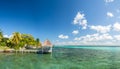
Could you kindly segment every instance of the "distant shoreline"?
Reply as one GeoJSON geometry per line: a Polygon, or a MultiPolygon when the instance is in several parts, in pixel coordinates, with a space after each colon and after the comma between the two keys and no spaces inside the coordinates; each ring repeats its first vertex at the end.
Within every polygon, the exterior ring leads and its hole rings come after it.
{"type": "Polygon", "coordinates": [[[112,46],[108,45],[109,46],[105,45],[54,45],[54,47],[65,47],[70,46],[74,46],[87,47],[120,47],[120,46],[118,46],[110,45],[112,46]]]}

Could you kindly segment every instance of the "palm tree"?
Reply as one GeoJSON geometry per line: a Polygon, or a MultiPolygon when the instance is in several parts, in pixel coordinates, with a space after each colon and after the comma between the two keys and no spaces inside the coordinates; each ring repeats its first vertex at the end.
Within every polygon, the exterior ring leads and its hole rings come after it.
{"type": "Polygon", "coordinates": [[[3,34],[1,30],[0,31],[0,42],[1,42],[3,38],[3,34]]]}
{"type": "Polygon", "coordinates": [[[18,47],[18,43],[19,45],[21,38],[22,40],[21,35],[19,32],[14,32],[12,38],[11,37],[11,42],[16,46],[14,47],[18,47]]]}

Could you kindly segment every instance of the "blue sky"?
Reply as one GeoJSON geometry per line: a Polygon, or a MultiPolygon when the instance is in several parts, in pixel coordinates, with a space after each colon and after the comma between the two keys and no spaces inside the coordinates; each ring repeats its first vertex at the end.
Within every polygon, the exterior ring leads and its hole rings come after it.
{"type": "Polygon", "coordinates": [[[111,44],[115,44],[115,45],[119,44],[119,41],[118,37],[120,38],[120,22],[120,0],[91,0],[93,1],[87,0],[0,0],[0,27],[2,30],[5,36],[7,37],[13,33],[11,32],[18,32],[31,34],[35,37],[38,38],[36,37],[40,38],[41,41],[45,41],[43,40],[47,39],[51,40],[54,44],[75,44],[80,45],[85,44],[98,45],[102,43],[102,41],[108,41],[103,43],[108,45],[111,44]]]}

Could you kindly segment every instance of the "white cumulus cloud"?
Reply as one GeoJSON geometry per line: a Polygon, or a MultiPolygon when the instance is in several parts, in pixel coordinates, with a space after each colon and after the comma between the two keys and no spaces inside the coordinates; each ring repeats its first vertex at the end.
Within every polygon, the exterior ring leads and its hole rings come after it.
{"type": "Polygon", "coordinates": [[[89,34],[84,36],[76,37],[75,38],[73,42],[73,45],[116,45],[120,43],[118,42],[119,43],[115,42],[115,41],[114,37],[111,35],[107,33],[103,34],[97,33],[93,34],[89,34]]]}
{"type": "Polygon", "coordinates": [[[87,42],[85,41],[93,42],[94,40],[94,42],[98,41],[111,40],[114,38],[109,34],[107,32],[106,34],[102,34],[100,35],[99,33],[95,33],[97,34],[94,34],[83,36],[77,38],[77,37],[73,40],[79,40],[83,41],[87,42]]]}
{"type": "Polygon", "coordinates": [[[92,25],[91,27],[90,25],[90,29],[94,30],[100,33],[106,33],[110,31],[112,26],[110,25],[106,26],[102,26],[100,25],[96,26],[92,25]]]}
{"type": "Polygon", "coordinates": [[[8,38],[9,38],[13,35],[3,35],[3,37],[8,38]]]}
{"type": "Polygon", "coordinates": [[[80,32],[78,30],[74,30],[72,33],[75,35],[76,35],[80,32]]]}
{"type": "Polygon", "coordinates": [[[109,12],[107,12],[107,16],[110,17],[114,17],[113,13],[109,12]]]}
{"type": "Polygon", "coordinates": [[[63,39],[68,39],[70,37],[68,35],[64,35],[62,34],[58,36],[58,38],[63,39]]]}
{"type": "Polygon", "coordinates": [[[120,34],[116,35],[111,35],[108,33],[103,34],[99,33],[94,33],[96,34],[89,34],[84,36],[76,37],[75,36],[74,41],[67,41],[59,42],[56,44],[63,45],[61,44],[66,45],[107,45],[105,46],[109,45],[107,46],[111,45],[109,46],[113,45],[120,46],[120,34]]]}
{"type": "Polygon", "coordinates": [[[82,26],[82,29],[86,29],[87,27],[87,18],[86,20],[85,15],[79,12],[78,12],[76,16],[73,21],[73,24],[82,26]]]}
{"type": "Polygon", "coordinates": [[[106,3],[110,3],[115,1],[114,0],[105,0],[106,3]]]}
{"type": "MultiPolygon", "coordinates": [[[[113,40],[114,42],[113,38],[114,39],[111,35],[107,33],[103,34],[96,33],[96,34],[87,35],[83,36],[77,37],[75,39],[74,38],[75,42],[79,42],[76,44],[81,45],[109,45],[113,44],[113,40]]],[[[114,44],[116,44],[115,42],[114,44]]],[[[75,44],[75,43],[74,42],[74,44],[75,44]]]]}
{"type": "Polygon", "coordinates": [[[90,41],[93,40],[93,37],[97,37],[99,34],[97,32],[96,34],[88,35],[79,37],[75,37],[74,41],[75,40],[86,40],[90,41]]]}
{"type": "Polygon", "coordinates": [[[117,23],[114,23],[113,28],[115,31],[120,31],[120,23],[119,22],[115,22],[117,23]]]}
{"type": "Polygon", "coordinates": [[[120,40],[120,35],[114,35],[114,37],[116,40],[120,40]]]}

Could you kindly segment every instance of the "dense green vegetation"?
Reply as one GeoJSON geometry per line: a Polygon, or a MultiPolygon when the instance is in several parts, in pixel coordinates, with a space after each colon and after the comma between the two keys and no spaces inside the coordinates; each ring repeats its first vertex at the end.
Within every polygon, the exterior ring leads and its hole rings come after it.
{"type": "Polygon", "coordinates": [[[4,47],[17,49],[24,48],[26,46],[32,46],[37,47],[41,47],[41,43],[39,39],[40,38],[36,38],[36,40],[32,35],[28,34],[22,34],[19,32],[14,32],[10,38],[7,38],[3,37],[3,33],[0,29],[0,47],[4,47]]]}

